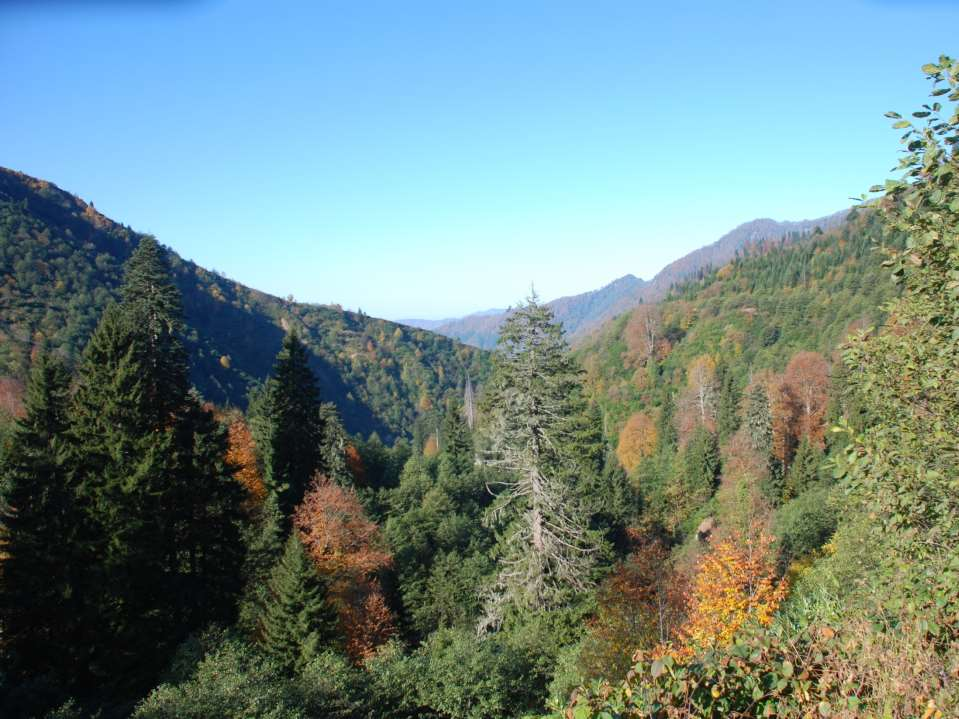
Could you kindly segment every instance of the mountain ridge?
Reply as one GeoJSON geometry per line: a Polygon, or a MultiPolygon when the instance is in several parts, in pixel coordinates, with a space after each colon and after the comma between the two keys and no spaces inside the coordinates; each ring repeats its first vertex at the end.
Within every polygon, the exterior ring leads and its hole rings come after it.
{"type": "MultiPolygon", "coordinates": [[[[832,214],[813,219],[777,221],[770,218],[757,218],[740,224],[713,242],[697,249],[666,265],[649,281],[628,273],[596,290],[558,298],[547,303],[564,326],[569,340],[575,345],[617,316],[644,302],[655,302],[665,297],[672,286],[712,267],[717,267],[734,259],[738,250],[762,240],[781,239],[792,234],[795,240],[812,232],[817,226],[824,231],[839,226],[849,211],[841,210],[832,214]]],[[[473,313],[456,319],[429,321],[428,329],[483,349],[495,347],[499,326],[508,314],[508,309],[497,314],[473,313]]]]}

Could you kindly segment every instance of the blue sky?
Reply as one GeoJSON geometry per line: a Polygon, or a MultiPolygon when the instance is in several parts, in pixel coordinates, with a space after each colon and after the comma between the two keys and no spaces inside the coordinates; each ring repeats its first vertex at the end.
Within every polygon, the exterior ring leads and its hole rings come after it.
{"type": "Polygon", "coordinates": [[[0,1],[0,164],[50,180],[90,201],[113,218],[150,233],[185,256],[257,288],[307,301],[332,302],[387,318],[453,316],[517,301],[533,282],[546,299],[594,289],[628,272],[648,278],[665,264],[751,218],[801,219],[831,213],[890,173],[899,145],[882,112],[914,109],[926,99],[927,85],[917,68],[944,52],[955,54],[959,3],[930,1],[667,3],[545,0],[248,2],[240,0],[104,3],[0,1]]]}

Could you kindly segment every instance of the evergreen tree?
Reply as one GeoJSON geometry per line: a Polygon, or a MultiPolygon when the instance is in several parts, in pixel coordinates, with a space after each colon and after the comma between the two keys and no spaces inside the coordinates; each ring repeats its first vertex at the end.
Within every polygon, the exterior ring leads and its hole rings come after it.
{"type": "Polygon", "coordinates": [[[657,433],[658,451],[674,451],[678,442],[678,433],[675,424],[675,400],[673,391],[667,390],[664,396],[657,422],[657,433]]]}
{"type": "Polygon", "coordinates": [[[262,609],[268,602],[268,582],[272,570],[283,553],[284,521],[275,492],[270,491],[257,511],[246,532],[246,556],[243,568],[244,589],[239,608],[239,625],[249,636],[255,636],[259,630],[259,617],[262,609]]]}
{"type": "Polygon", "coordinates": [[[272,376],[267,385],[268,398],[264,402],[269,412],[267,450],[264,454],[266,482],[277,492],[280,509],[288,518],[293,509],[301,500],[309,483],[317,472],[323,470],[322,451],[324,437],[319,390],[315,376],[309,366],[307,349],[294,330],[286,336],[275,363],[272,376]]]}
{"type": "Polygon", "coordinates": [[[498,494],[489,519],[505,529],[499,547],[499,571],[488,601],[483,626],[495,628],[510,609],[538,610],[559,604],[575,593],[589,588],[596,551],[596,540],[588,530],[588,519],[576,499],[579,461],[570,455],[570,449],[580,443],[577,430],[578,414],[583,411],[579,400],[580,372],[569,354],[560,325],[554,322],[552,312],[532,296],[504,322],[494,360],[494,373],[488,385],[487,403],[491,426],[491,448],[486,461],[509,472],[498,494]]]}
{"type": "Polygon", "coordinates": [[[348,437],[340,419],[336,406],[332,403],[322,403],[320,409],[320,419],[322,430],[322,437],[320,451],[321,462],[327,477],[332,481],[342,486],[351,487],[355,484],[354,479],[346,460],[346,453],[348,442],[348,437]]]}
{"type": "Polygon", "coordinates": [[[695,430],[684,451],[683,458],[684,485],[692,507],[699,506],[710,498],[718,486],[721,470],[718,436],[701,426],[695,430]]]}
{"type": "Polygon", "coordinates": [[[756,451],[768,456],[772,450],[772,418],[768,395],[762,384],[757,382],[748,394],[745,417],[746,429],[751,446],[756,451]]]}
{"type": "Polygon", "coordinates": [[[4,555],[0,577],[0,631],[4,640],[0,644],[6,670],[17,679],[35,679],[46,676],[58,683],[67,683],[75,672],[75,663],[83,648],[77,645],[80,616],[74,601],[76,576],[79,566],[74,551],[80,520],[64,450],[68,429],[68,377],[60,362],[41,351],[34,362],[26,392],[25,415],[17,422],[11,445],[0,468],[0,479],[6,488],[2,501],[4,530],[2,548],[4,555]]]}
{"type": "Polygon", "coordinates": [[[447,408],[442,427],[442,448],[441,465],[445,465],[444,470],[447,474],[461,476],[467,474],[474,466],[474,450],[472,436],[468,426],[466,417],[461,408],[452,402],[447,408]]]}
{"type": "Polygon", "coordinates": [[[734,434],[740,425],[739,411],[740,399],[740,392],[733,374],[725,362],[721,362],[716,370],[719,395],[717,413],[717,429],[720,440],[724,441],[734,434]]]}
{"type": "Polygon", "coordinates": [[[166,253],[153,237],[147,236],[141,240],[129,259],[124,270],[124,283],[121,288],[122,311],[141,338],[142,361],[148,369],[143,376],[145,397],[144,410],[151,413],[154,422],[161,424],[168,415],[176,412],[189,388],[188,356],[179,338],[183,327],[180,293],[173,282],[166,253]]]}
{"type": "Polygon", "coordinates": [[[326,587],[295,532],[288,537],[280,560],[273,569],[269,584],[268,601],[264,608],[261,620],[261,641],[264,651],[288,671],[299,672],[324,648],[330,645],[335,635],[337,618],[335,610],[328,600],[326,587]]]}
{"type": "Polygon", "coordinates": [[[156,243],[145,239],[131,257],[127,281],[122,288],[125,303],[108,307],[85,351],[73,408],[72,464],[78,476],[76,494],[86,516],[79,544],[84,554],[82,597],[88,626],[89,671],[101,690],[113,685],[120,694],[137,692],[185,633],[212,620],[232,619],[242,547],[239,526],[242,491],[225,466],[226,432],[189,390],[187,359],[179,339],[179,302],[161,251],[156,243]]]}
{"type": "Polygon", "coordinates": [[[817,481],[819,467],[822,461],[822,452],[809,440],[808,436],[804,436],[800,442],[784,480],[783,501],[799,496],[812,486],[817,481]]]}

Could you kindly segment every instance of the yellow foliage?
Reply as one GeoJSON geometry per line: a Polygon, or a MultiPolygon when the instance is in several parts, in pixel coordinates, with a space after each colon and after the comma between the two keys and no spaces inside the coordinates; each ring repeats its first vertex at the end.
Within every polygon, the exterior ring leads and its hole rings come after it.
{"type": "Polygon", "coordinates": [[[771,548],[773,538],[762,529],[755,529],[747,536],[731,535],[718,541],[700,560],[689,596],[689,616],[680,632],[684,645],[678,653],[679,657],[691,655],[695,648],[729,645],[735,634],[749,621],[753,620],[764,626],[769,624],[788,591],[788,582],[784,579],[777,581],[771,548]]]}
{"type": "Polygon", "coordinates": [[[655,449],[657,438],[655,423],[647,414],[639,412],[632,415],[627,422],[620,434],[617,449],[617,456],[624,469],[629,473],[636,469],[642,459],[650,455],[655,449]]]}

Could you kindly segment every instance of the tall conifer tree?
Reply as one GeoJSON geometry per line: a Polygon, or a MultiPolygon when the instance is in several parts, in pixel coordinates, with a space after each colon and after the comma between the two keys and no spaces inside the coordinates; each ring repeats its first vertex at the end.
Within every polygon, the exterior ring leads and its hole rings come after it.
{"type": "Polygon", "coordinates": [[[488,411],[491,418],[491,450],[486,461],[507,470],[511,478],[500,489],[489,519],[505,528],[500,545],[499,571],[488,600],[486,615],[480,626],[494,627],[512,610],[538,610],[558,604],[589,587],[597,547],[585,512],[576,495],[581,461],[571,450],[582,443],[580,372],[569,353],[562,331],[548,307],[539,304],[535,295],[510,315],[502,328],[487,396],[488,411]]]}
{"type": "Polygon", "coordinates": [[[322,447],[324,439],[320,395],[316,379],[309,366],[307,349],[294,330],[286,336],[267,386],[266,408],[269,413],[268,426],[268,450],[265,454],[266,464],[266,480],[277,493],[280,509],[288,518],[301,500],[309,483],[317,472],[323,470],[322,447]]]}
{"type": "Polygon", "coordinates": [[[2,505],[3,540],[0,547],[5,555],[0,573],[0,643],[7,672],[19,679],[34,679],[45,676],[66,685],[73,674],[77,651],[79,612],[75,604],[77,559],[73,554],[80,522],[64,448],[68,438],[68,376],[59,361],[42,351],[35,360],[27,387],[24,417],[18,421],[11,445],[0,471],[0,484],[5,487],[2,505]]]}

